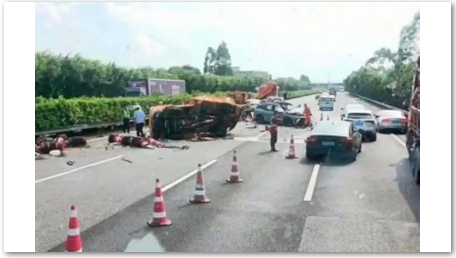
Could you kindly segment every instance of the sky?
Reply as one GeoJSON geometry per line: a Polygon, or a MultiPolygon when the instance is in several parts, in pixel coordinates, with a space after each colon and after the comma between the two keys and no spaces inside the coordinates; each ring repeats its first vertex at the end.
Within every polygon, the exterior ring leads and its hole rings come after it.
{"type": "Polygon", "coordinates": [[[59,54],[80,54],[86,58],[116,63],[121,66],[130,67],[150,66],[156,68],[165,68],[189,64],[202,70],[205,56],[208,47],[216,48],[223,40],[227,43],[233,66],[239,66],[241,70],[257,70],[269,72],[273,77],[298,77],[302,74],[308,75],[312,82],[341,82],[353,71],[358,69],[371,57],[375,50],[385,47],[397,50],[401,29],[412,21],[414,14],[419,11],[419,3],[407,2],[372,2],[368,3],[352,2],[207,2],[37,2],[35,9],[35,51],[47,50],[59,54]]]}

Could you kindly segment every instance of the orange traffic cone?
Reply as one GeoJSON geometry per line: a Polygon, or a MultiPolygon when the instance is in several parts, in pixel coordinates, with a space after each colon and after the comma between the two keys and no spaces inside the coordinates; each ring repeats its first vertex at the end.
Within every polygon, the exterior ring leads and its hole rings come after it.
{"type": "Polygon", "coordinates": [[[156,187],[154,201],[154,207],[153,216],[152,220],[147,222],[148,227],[153,227],[168,226],[172,224],[171,220],[168,219],[166,215],[166,208],[161,187],[159,180],[160,179],[156,179],[156,187]]]}
{"type": "Polygon", "coordinates": [[[239,166],[237,161],[236,152],[237,151],[234,151],[232,163],[231,170],[230,178],[225,180],[229,183],[238,183],[243,182],[243,179],[240,178],[239,166]]]}
{"type": "Polygon", "coordinates": [[[295,150],[294,139],[292,134],[291,136],[289,150],[288,155],[285,157],[288,159],[292,159],[296,158],[295,150]]]}
{"type": "Polygon", "coordinates": [[[208,199],[205,192],[204,181],[203,179],[201,166],[202,165],[198,164],[198,168],[196,185],[194,193],[194,198],[189,200],[192,203],[209,203],[210,201],[209,197],[208,199]]]}
{"type": "Polygon", "coordinates": [[[69,223],[69,227],[67,235],[67,239],[66,243],[65,252],[82,252],[83,249],[82,244],[82,240],[80,235],[79,222],[77,217],[77,213],[75,205],[72,205],[71,208],[70,218],[69,223]]]}

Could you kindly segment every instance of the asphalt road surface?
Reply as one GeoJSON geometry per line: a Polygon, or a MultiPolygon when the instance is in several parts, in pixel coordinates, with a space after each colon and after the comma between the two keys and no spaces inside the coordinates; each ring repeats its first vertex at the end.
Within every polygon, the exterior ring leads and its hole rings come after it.
{"type": "MultiPolygon", "coordinates": [[[[178,142],[173,144],[190,146],[189,150],[156,149],[152,150],[121,148],[106,151],[103,146],[104,140],[93,141],[90,149],[72,149],[66,158],[50,158],[36,162],[35,207],[36,213],[35,232],[36,252],[63,251],[71,204],[77,205],[85,252],[266,252],[419,252],[420,242],[419,215],[420,211],[419,187],[413,182],[402,137],[379,133],[377,142],[365,142],[356,162],[347,164],[331,162],[311,163],[306,160],[303,140],[311,132],[305,129],[279,127],[278,153],[269,152],[268,133],[261,132],[265,128],[248,129],[246,123],[239,123],[232,133],[235,139],[206,142],[178,142]],[[172,226],[152,229],[146,228],[146,221],[151,219],[156,177],[163,183],[168,218],[173,222],[172,226]],[[193,196],[196,180],[194,173],[198,163],[202,164],[207,196],[212,200],[209,204],[191,205],[188,200],[193,196]],[[233,150],[237,151],[241,177],[245,182],[238,184],[228,184],[224,182],[230,173],[233,150]],[[296,139],[297,159],[285,159],[291,135],[296,139]],[[65,163],[70,160],[76,162],[72,167],[65,163]]],[[[333,112],[323,112],[325,120],[340,120],[340,108],[349,103],[361,103],[375,112],[379,109],[362,101],[340,93],[333,112]]],[[[320,114],[314,95],[290,101],[296,104],[307,103],[312,109],[315,120],[319,120],[320,114]]]]}

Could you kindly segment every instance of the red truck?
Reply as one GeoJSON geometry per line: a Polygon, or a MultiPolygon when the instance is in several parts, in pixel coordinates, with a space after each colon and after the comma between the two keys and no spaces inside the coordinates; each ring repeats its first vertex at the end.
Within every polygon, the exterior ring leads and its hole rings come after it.
{"type": "Polygon", "coordinates": [[[279,89],[278,85],[274,82],[269,82],[264,85],[258,88],[258,99],[263,100],[263,99],[267,99],[269,97],[274,97],[278,96],[278,89],[279,89]]]}
{"type": "Polygon", "coordinates": [[[408,121],[408,128],[406,136],[406,146],[409,154],[409,158],[412,169],[412,173],[415,181],[418,185],[420,182],[420,57],[418,57],[417,64],[417,68],[415,73],[413,85],[412,84],[411,98],[409,106],[408,121]]]}

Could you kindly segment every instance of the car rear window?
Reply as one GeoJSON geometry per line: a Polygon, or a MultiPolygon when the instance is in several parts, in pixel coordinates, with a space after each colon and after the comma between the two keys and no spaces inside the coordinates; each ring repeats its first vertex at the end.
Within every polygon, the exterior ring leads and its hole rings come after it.
{"type": "Polygon", "coordinates": [[[404,116],[402,112],[400,111],[382,111],[378,113],[378,115],[383,116],[399,116],[403,117],[404,116]]]}
{"type": "Polygon", "coordinates": [[[312,135],[325,135],[344,136],[348,136],[350,124],[345,122],[328,122],[330,123],[324,122],[319,122],[321,123],[317,123],[312,131],[312,135]]]}
{"type": "Polygon", "coordinates": [[[368,119],[372,118],[372,115],[367,113],[350,113],[345,117],[348,119],[368,119]]]}
{"type": "Polygon", "coordinates": [[[322,101],[329,102],[333,100],[332,98],[322,98],[321,97],[322,101]]]}

